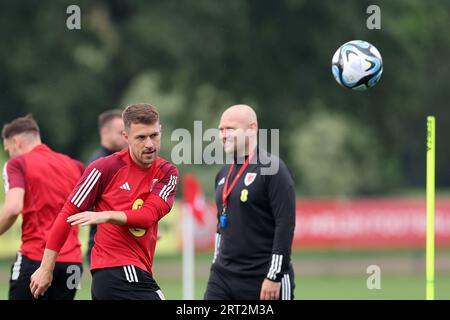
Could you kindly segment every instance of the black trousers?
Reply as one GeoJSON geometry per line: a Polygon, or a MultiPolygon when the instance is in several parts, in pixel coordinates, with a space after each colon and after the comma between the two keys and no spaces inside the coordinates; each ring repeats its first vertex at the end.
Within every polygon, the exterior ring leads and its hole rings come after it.
{"type": "Polygon", "coordinates": [[[92,283],[91,292],[93,300],[165,300],[164,296],[156,282],[148,272],[132,265],[124,266],[105,268],[92,270],[92,283]]]}
{"type": "MultiPolygon", "coordinates": [[[[244,276],[231,273],[219,267],[212,265],[206,291],[204,295],[204,300],[259,300],[260,298],[261,286],[266,276],[244,276]]],[[[295,287],[293,270],[291,267],[289,273],[285,274],[281,282],[280,296],[280,300],[293,300],[295,287]]]]}
{"type": "MultiPolygon", "coordinates": [[[[47,300],[73,300],[80,282],[83,269],[81,263],[65,263],[57,262],[53,274],[53,279],[52,284],[45,294],[38,299],[47,300]]],[[[31,277],[34,272],[39,268],[41,262],[39,261],[29,259],[25,256],[18,252],[16,256],[16,260],[11,269],[11,274],[9,290],[9,300],[33,300],[34,298],[31,293],[30,287],[31,277]]]]}

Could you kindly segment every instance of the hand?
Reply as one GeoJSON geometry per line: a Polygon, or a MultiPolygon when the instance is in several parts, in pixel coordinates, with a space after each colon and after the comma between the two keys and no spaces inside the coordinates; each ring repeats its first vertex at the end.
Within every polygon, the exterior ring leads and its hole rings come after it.
{"type": "Polygon", "coordinates": [[[38,299],[41,295],[42,297],[51,285],[53,276],[53,271],[39,267],[33,274],[31,277],[30,289],[32,294],[35,299],[38,299]]]}
{"type": "Polygon", "coordinates": [[[107,211],[103,212],[99,212],[85,211],[87,212],[82,212],[68,217],[67,222],[72,224],[72,226],[76,225],[85,226],[95,224],[100,224],[105,223],[109,221],[109,215],[107,211]]]}
{"type": "Polygon", "coordinates": [[[272,281],[266,278],[263,282],[262,285],[260,295],[260,300],[279,300],[280,295],[281,283],[282,282],[278,282],[272,281]]]}

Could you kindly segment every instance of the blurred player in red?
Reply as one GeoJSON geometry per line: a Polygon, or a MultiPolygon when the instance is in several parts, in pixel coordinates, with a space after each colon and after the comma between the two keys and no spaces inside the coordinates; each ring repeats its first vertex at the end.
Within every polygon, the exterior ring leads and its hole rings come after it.
{"type": "Polygon", "coordinates": [[[61,211],[52,229],[40,268],[32,275],[30,287],[33,295],[38,298],[50,287],[55,260],[71,229],[71,225],[79,225],[83,226],[97,224],[97,230],[91,256],[92,288],[92,299],[106,300],[120,299],[143,300],[156,300],[165,299],[152,275],[152,266],[157,236],[157,222],[170,211],[174,200],[178,176],[177,168],[168,161],[157,156],[160,150],[161,128],[158,112],[149,104],[135,104],[127,107],[123,113],[125,129],[124,136],[128,143],[129,148],[107,157],[96,160],[86,170],[61,211]],[[94,206],[95,212],[85,211],[94,206]]]}
{"type": "MultiPolygon", "coordinates": [[[[76,183],[79,179],[85,168],[83,164],[67,156],[53,151],[41,141],[38,125],[30,115],[16,119],[3,127],[2,136],[5,150],[10,154],[10,160],[6,162],[3,173],[6,193],[4,206],[0,218],[0,235],[7,231],[15,222],[20,213],[22,213],[22,244],[11,272],[9,295],[9,299],[14,300],[34,299],[29,289],[30,277],[38,268],[40,264],[49,232],[58,214],[76,183]]],[[[68,240],[61,249],[53,272],[54,282],[42,299],[73,299],[82,273],[82,258],[77,228],[72,228],[68,234],[68,240]]]]}

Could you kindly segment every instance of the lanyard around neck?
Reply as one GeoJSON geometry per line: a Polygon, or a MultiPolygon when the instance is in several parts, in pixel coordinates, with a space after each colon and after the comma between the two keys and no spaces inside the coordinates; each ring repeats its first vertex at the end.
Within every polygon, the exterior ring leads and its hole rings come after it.
{"type": "Polygon", "coordinates": [[[234,161],[230,167],[224,186],[222,194],[222,197],[224,211],[227,206],[227,200],[233,189],[239,178],[245,170],[252,158],[255,152],[252,152],[246,160],[234,178],[230,186],[231,187],[228,187],[229,179],[234,168],[234,161]]]}

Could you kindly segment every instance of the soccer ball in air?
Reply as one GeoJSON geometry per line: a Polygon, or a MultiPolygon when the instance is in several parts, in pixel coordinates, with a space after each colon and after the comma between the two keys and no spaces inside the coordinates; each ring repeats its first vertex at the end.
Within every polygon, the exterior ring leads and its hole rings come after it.
{"type": "Polygon", "coordinates": [[[365,41],[359,40],[354,40],[344,44],[337,49],[332,59],[332,72],[335,79],[342,86],[350,89],[362,91],[374,86],[380,79],[383,69],[382,57],[376,47],[365,41]]]}

